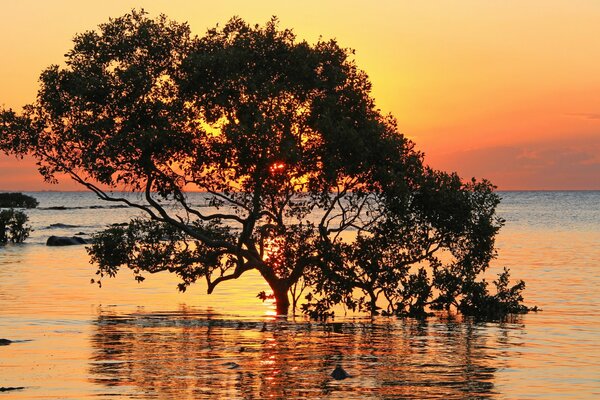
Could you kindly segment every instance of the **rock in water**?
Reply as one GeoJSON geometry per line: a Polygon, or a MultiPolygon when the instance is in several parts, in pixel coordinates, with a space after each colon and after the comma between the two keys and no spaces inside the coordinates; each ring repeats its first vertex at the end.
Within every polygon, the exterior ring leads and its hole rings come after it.
{"type": "Polygon", "coordinates": [[[24,387],[0,387],[0,392],[13,391],[18,390],[22,390],[26,388],[24,387]]]}
{"type": "Polygon", "coordinates": [[[75,236],[71,237],[50,236],[47,240],[46,246],[63,246],[76,245],[87,244],[86,240],[80,237],[75,236]]]}
{"type": "Polygon", "coordinates": [[[77,225],[72,225],[60,223],[56,223],[54,224],[50,224],[48,228],[53,229],[65,229],[77,227],[77,225]]]}
{"type": "Polygon", "coordinates": [[[332,377],[336,380],[342,380],[350,377],[350,376],[342,367],[338,365],[331,374],[332,377]]]}

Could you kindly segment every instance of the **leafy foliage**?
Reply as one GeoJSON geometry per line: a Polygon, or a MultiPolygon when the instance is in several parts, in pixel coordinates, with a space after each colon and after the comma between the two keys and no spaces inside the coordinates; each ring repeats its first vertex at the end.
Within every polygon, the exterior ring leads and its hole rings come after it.
{"type": "MultiPolygon", "coordinates": [[[[98,265],[96,282],[101,286],[101,279],[106,276],[114,277],[121,266],[125,265],[133,271],[136,280],[140,282],[144,280],[143,272],[153,273],[168,271],[177,274],[183,281],[178,287],[182,292],[201,276],[211,277],[215,273],[219,274],[231,267],[231,263],[226,254],[206,246],[198,240],[191,240],[178,229],[167,223],[158,223],[142,219],[134,219],[126,226],[115,226],[94,235],[91,246],[88,250],[91,256],[91,262],[98,265]]],[[[227,228],[223,228],[214,223],[208,224],[198,224],[196,228],[214,237],[226,238],[229,234],[227,228]]]]}
{"type": "Polygon", "coordinates": [[[22,243],[28,238],[31,231],[31,227],[27,225],[28,217],[24,212],[11,209],[0,210],[0,245],[4,245],[9,242],[14,243],[22,243]]]}
{"type": "MultiPolygon", "coordinates": [[[[134,11],[75,37],[73,49],[66,54],[66,67],[52,66],[42,73],[37,101],[19,113],[7,109],[0,112],[1,149],[15,155],[33,154],[46,180],[53,181],[57,173],[66,173],[103,199],[139,209],[149,218],[99,233],[89,251],[100,278],[113,275],[126,265],[140,282],[146,273],[169,271],[181,277],[180,291],[200,279],[205,279],[209,294],[219,284],[256,269],[272,288],[272,294],[260,293],[259,299],[275,298],[279,314],[288,314],[290,291],[294,306],[304,291],[308,299],[303,311],[315,316],[326,316],[335,304],[377,313],[383,300],[386,314],[424,315],[427,308],[456,308],[464,313],[478,312],[478,302],[489,300],[487,288],[476,281],[494,256],[494,237],[503,222],[494,215],[498,200],[489,181],[463,182],[458,176],[429,169],[414,144],[399,132],[395,120],[376,109],[367,75],[354,64],[352,53],[332,40],[312,44],[297,40],[292,30],[280,29],[275,17],[263,26],[252,26],[235,17],[221,28],[210,29],[203,37],[192,37],[187,25],[169,21],[164,15],[152,20],[142,12],[134,11]],[[201,206],[190,203],[185,192],[190,188],[206,193],[207,203],[201,206]],[[105,187],[143,192],[138,200],[109,191],[105,187]]],[[[519,286],[511,296],[495,296],[504,305],[518,299],[519,286]]]]}
{"type": "Polygon", "coordinates": [[[34,197],[22,194],[23,193],[0,193],[0,208],[35,208],[40,204],[34,197]]]}
{"type": "Polygon", "coordinates": [[[465,315],[473,315],[480,318],[493,319],[499,319],[508,314],[519,314],[529,312],[528,308],[522,304],[523,300],[522,293],[526,284],[522,281],[518,281],[514,286],[509,286],[509,271],[506,267],[503,272],[498,275],[498,279],[493,282],[496,287],[496,294],[492,295],[487,290],[487,282],[483,281],[479,282],[471,282],[463,288],[463,295],[457,309],[465,315]]]}

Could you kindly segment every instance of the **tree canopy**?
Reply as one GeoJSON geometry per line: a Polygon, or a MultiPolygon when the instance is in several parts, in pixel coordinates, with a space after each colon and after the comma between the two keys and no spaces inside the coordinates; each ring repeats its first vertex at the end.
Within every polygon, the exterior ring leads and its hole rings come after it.
{"type": "Polygon", "coordinates": [[[66,174],[107,201],[118,202],[142,210],[147,218],[133,220],[127,227],[113,227],[98,234],[89,251],[100,279],[128,266],[140,281],[148,274],[167,270],[181,277],[180,291],[202,278],[211,292],[220,284],[256,269],[273,290],[258,296],[275,298],[278,314],[288,314],[291,296],[294,307],[303,294],[305,312],[315,316],[325,316],[333,306],[340,303],[350,308],[401,315],[423,315],[427,309],[455,309],[466,314],[521,312],[522,281],[510,288],[507,271],[499,278],[497,294],[489,294],[486,281],[477,280],[495,256],[494,239],[503,222],[495,213],[499,199],[489,181],[462,181],[457,175],[429,169],[414,144],[399,132],[395,119],[376,108],[368,76],[355,65],[351,50],[340,47],[335,40],[299,41],[290,29],[280,29],[275,18],[260,27],[235,18],[200,37],[192,36],[189,27],[161,16],[152,20],[142,11],[134,11],[75,37],[73,48],[67,53],[64,66],[52,65],[41,74],[37,100],[19,112],[3,109],[0,115],[0,149],[10,154],[35,156],[44,179],[54,182],[57,174],[66,174]],[[187,193],[190,189],[206,193],[207,205],[192,204],[187,193]],[[105,188],[144,193],[136,199],[105,188]]]}
{"type": "Polygon", "coordinates": [[[11,208],[9,209],[0,210],[0,246],[9,243],[21,243],[27,239],[31,231],[31,227],[27,225],[28,217],[25,213],[11,208]]]}
{"type": "Polygon", "coordinates": [[[0,193],[0,208],[35,208],[40,204],[34,197],[20,193],[12,193],[8,192],[6,193],[0,193]]]}

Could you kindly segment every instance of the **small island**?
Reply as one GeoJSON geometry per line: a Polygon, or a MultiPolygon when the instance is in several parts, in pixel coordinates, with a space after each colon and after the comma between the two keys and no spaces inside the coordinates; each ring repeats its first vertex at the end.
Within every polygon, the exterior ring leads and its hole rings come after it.
{"type": "Polygon", "coordinates": [[[23,193],[0,193],[0,208],[35,208],[40,204],[34,197],[22,194],[23,193]]]}

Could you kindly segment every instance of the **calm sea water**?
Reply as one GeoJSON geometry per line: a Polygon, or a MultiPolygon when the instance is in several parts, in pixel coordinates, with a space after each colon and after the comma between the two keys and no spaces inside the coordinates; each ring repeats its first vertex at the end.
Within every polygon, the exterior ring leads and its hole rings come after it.
{"type": "MultiPolygon", "coordinates": [[[[300,318],[288,321],[273,320],[274,306],[255,299],[258,292],[268,288],[256,274],[220,287],[209,297],[201,284],[183,294],[176,291],[177,280],[167,274],[151,276],[138,285],[127,271],[98,287],[89,283],[95,269],[88,261],[84,246],[57,248],[44,246],[49,235],[90,234],[112,223],[127,221],[135,212],[120,208],[110,208],[89,193],[29,193],[41,201],[38,209],[26,211],[35,230],[26,244],[0,247],[0,337],[17,341],[0,349],[0,387],[25,387],[20,391],[0,392],[0,398],[47,399],[128,398],[150,399],[219,398],[243,399],[292,398],[370,399],[473,398],[525,399],[530,398],[600,398],[600,192],[504,192],[499,214],[508,221],[498,239],[499,256],[490,271],[490,278],[504,266],[510,267],[513,277],[527,281],[526,301],[545,310],[501,323],[480,323],[433,318],[424,322],[383,318],[372,321],[359,315],[340,315],[328,323],[312,323],[300,318]],[[353,377],[335,382],[329,374],[339,364],[353,377]]],[[[202,195],[195,195],[193,202],[203,203],[202,195]]]]}

